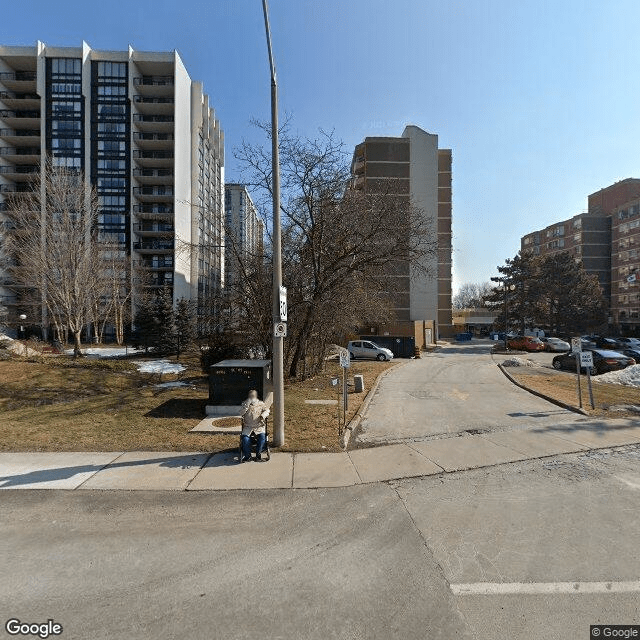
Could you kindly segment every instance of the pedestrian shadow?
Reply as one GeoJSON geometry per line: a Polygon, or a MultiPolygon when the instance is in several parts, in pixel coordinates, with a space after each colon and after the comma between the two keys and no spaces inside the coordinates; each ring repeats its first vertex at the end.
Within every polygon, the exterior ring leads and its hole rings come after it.
{"type": "MultiPolygon", "coordinates": [[[[616,422],[601,420],[590,420],[586,417],[573,422],[540,426],[539,425],[529,430],[533,433],[558,433],[556,434],[588,433],[603,436],[607,433],[618,431],[622,431],[634,428],[640,427],[640,421],[632,420],[620,423],[616,422]]],[[[640,440],[640,430],[638,436],[640,440]]]]}
{"type": "MultiPolygon", "coordinates": [[[[0,476],[0,489],[39,484],[58,481],[69,480],[76,476],[83,474],[90,474],[85,480],[89,479],[94,474],[102,470],[151,465],[157,465],[164,468],[189,469],[196,467],[201,468],[206,464],[213,454],[196,454],[173,456],[168,452],[167,456],[159,456],[155,458],[125,461],[121,462],[116,461],[105,464],[88,464],[39,470],[22,473],[5,475],[0,476]]],[[[237,449],[228,449],[229,453],[237,449]]],[[[35,485],[34,489],[39,488],[35,485]]]]}
{"type": "Polygon", "coordinates": [[[541,412],[514,412],[506,414],[511,417],[518,418],[520,417],[525,418],[544,418],[551,417],[554,415],[565,415],[569,413],[567,410],[559,409],[557,410],[541,412]]]}

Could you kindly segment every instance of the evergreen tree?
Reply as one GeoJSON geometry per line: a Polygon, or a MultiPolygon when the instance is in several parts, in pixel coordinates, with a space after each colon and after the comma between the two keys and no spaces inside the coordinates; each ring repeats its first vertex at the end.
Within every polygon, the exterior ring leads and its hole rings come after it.
{"type": "Polygon", "coordinates": [[[154,313],[157,326],[157,334],[154,346],[154,350],[161,354],[168,354],[177,352],[177,338],[175,322],[176,318],[171,291],[165,287],[157,293],[154,303],[154,313]]]}
{"type": "Polygon", "coordinates": [[[602,324],[605,319],[605,304],[599,281],[595,275],[587,274],[581,262],[576,260],[569,252],[562,252],[545,257],[541,262],[538,277],[538,281],[544,294],[541,300],[541,324],[556,332],[579,333],[602,324]]]}
{"type": "Polygon", "coordinates": [[[146,351],[156,346],[158,334],[158,324],[155,311],[155,300],[151,299],[145,299],[138,305],[134,319],[135,329],[135,339],[137,344],[144,347],[146,351]]]}
{"type": "Polygon", "coordinates": [[[177,341],[177,347],[178,353],[192,347],[195,342],[197,333],[196,320],[196,311],[194,303],[183,298],[177,301],[175,316],[175,326],[177,341]]]}

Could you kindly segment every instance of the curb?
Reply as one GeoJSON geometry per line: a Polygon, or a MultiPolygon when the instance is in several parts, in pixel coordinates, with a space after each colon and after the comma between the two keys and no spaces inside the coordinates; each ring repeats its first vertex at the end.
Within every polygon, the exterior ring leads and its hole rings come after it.
{"type": "Polygon", "coordinates": [[[560,407],[566,409],[584,416],[590,416],[587,412],[577,407],[573,406],[534,390],[520,383],[515,379],[511,375],[502,364],[496,363],[498,367],[511,383],[533,395],[534,395],[560,407]]]}
{"type": "Polygon", "coordinates": [[[381,381],[385,377],[391,372],[407,365],[411,360],[399,363],[380,373],[376,378],[371,388],[367,394],[359,409],[344,430],[340,444],[342,449],[346,451],[352,436],[355,431],[359,426],[376,392],[381,381]]]}

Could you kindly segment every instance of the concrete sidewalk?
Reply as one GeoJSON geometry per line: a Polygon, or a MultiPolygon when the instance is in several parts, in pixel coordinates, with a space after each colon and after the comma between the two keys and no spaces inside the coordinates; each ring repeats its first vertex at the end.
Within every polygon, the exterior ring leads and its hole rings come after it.
{"type": "Polygon", "coordinates": [[[478,435],[464,433],[448,437],[418,440],[341,453],[272,453],[270,462],[238,464],[237,453],[116,452],[108,453],[0,453],[0,489],[56,489],[205,491],[209,490],[343,487],[366,483],[452,472],[568,453],[640,443],[640,425],[637,420],[602,421],[582,419],[574,422],[519,429],[496,430],[478,435]]]}

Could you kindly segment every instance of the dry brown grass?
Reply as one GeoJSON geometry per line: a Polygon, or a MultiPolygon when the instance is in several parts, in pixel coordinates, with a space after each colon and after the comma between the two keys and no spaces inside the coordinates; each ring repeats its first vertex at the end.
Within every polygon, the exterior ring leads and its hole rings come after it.
{"type": "MultiPolygon", "coordinates": [[[[0,451],[119,451],[142,450],[173,451],[221,451],[237,446],[237,436],[188,433],[203,417],[208,394],[208,384],[198,367],[197,357],[187,357],[182,360],[189,367],[179,378],[191,384],[190,388],[155,388],[160,376],[140,374],[128,361],[86,360],[75,362],[65,357],[50,358],[45,361],[35,362],[14,359],[0,362],[0,451]]],[[[288,385],[286,389],[286,451],[338,451],[339,447],[336,405],[306,405],[305,399],[337,399],[336,388],[331,386],[330,379],[340,368],[331,362],[325,373],[309,380],[288,385]]],[[[365,394],[350,393],[350,418],[355,414],[376,377],[391,363],[355,362],[348,374],[363,373],[365,380],[365,394]]],[[[164,375],[162,381],[178,378],[164,375]]]]}
{"type": "MultiPolygon", "coordinates": [[[[590,415],[609,418],[632,416],[638,417],[637,413],[626,411],[612,411],[610,407],[625,405],[640,406],[640,389],[621,385],[602,383],[596,382],[596,377],[592,378],[592,385],[595,405],[595,409],[590,408],[587,381],[585,376],[581,376],[581,384],[583,403],[583,407],[590,415]]],[[[576,378],[575,374],[553,371],[515,372],[511,368],[509,372],[521,385],[572,406],[578,407],[576,378]]]]}

